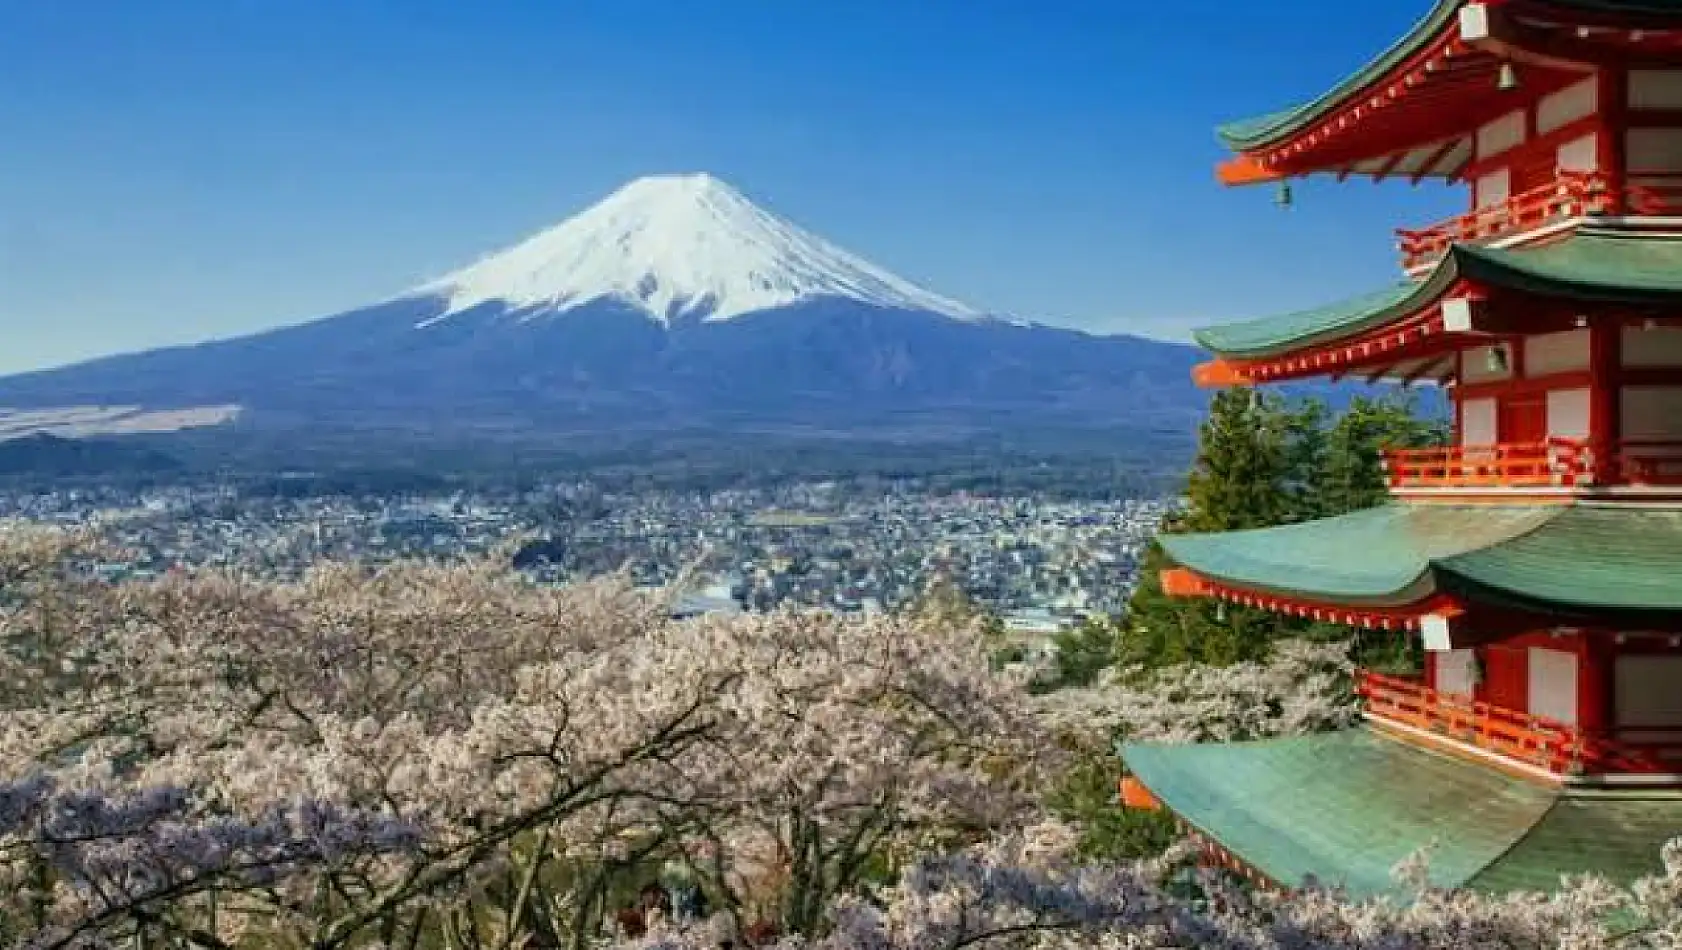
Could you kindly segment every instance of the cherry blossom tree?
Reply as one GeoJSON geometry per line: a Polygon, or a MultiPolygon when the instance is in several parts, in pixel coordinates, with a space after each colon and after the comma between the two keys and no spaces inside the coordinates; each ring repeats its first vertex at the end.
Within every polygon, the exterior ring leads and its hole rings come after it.
{"type": "Polygon", "coordinates": [[[815,932],[836,897],[895,869],[922,848],[974,840],[1028,811],[1046,748],[1012,685],[991,675],[977,630],[799,612],[673,623],[666,602],[612,579],[555,590],[529,584],[494,558],[468,565],[407,564],[376,571],[325,564],[294,585],[205,572],[112,586],[78,569],[98,553],[86,538],[12,531],[0,553],[7,589],[0,629],[4,651],[0,779],[48,788],[119,816],[137,800],[169,803],[148,822],[118,823],[114,833],[139,854],[153,828],[212,829],[251,838],[270,869],[259,881],[223,868],[185,863],[164,876],[196,882],[119,893],[96,908],[65,889],[78,872],[42,857],[49,825],[23,823],[7,833],[16,875],[42,884],[3,913],[16,934],[51,916],[75,933],[158,935],[190,942],[230,941],[254,925],[314,948],[413,941],[438,932],[463,943],[509,946],[527,939],[581,945],[593,937],[627,878],[656,861],[683,863],[743,927],[762,917],[789,931],[815,932]],[[314,815],[320,839],[343,843],[317,860],[281,832],[314,815]]]}
{"type": "Polygon", "coordinates": [[[463,564],[320,565],[293,584],[211,572],[106,584],[92,568],[110,555],[92,537],[11,525],[0,533],[0,940],[22,947],[358,948],[717,947],[720,940],[810,948],[1367,948],[1679,946],[1682,942],[1682,844],[1665,851],[1665,872],[1624,889],[1585,879],[1551,893],[1497,897],[1424,891],[1416,862],[1400,870],[1418,892],[1412,901],[1357,901],[1331,890],[1261,893],[1189,863],[1181,848],[1147,860],[1087,861],[1078,854],[1080,830],[1050,818],[1045,795],[1082,741],[1106,746],[1113,735],[1164,741],[1243,738],[1336,728],[1350,721],[1346,660],[1330,648],[1283,643],[1269,661],[1216,670],[1192,667],[1039,697],[988,666],[988,641],[977,624],[922,615],[855,618],[800,611],[673,622],[666,600],[613,578],[561,588],[538,587],[507,569],[506,553],[463,564]],[[626,904],[662,868],[679,871],[709,898],[705,920],[678,919],[665,900],[626,904]]]}

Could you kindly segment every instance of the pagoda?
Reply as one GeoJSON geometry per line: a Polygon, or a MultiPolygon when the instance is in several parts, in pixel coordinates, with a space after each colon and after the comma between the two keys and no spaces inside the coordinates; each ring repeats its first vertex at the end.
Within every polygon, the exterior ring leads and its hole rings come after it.
{"type": "Polygon", "coordinates": [[[1260,530],[1164,536],[1166,592],[1419,637],[1426,660],[1416,678],[1357,673],[1363,724],[1336,734],[1221,745],[1124,745],[1126,805],[1166,808],[1221,861],[1262,884],[1292,889],[1310,878],[1363,897],[1395,890],[1390,868],[1426,848],[1433,885],[1496,892],[1557,887],[1562,874],[1594,872],[1620,881],[1658,870],[1661,844],[1682,833],[1682,3],[1669,0],[1440,0],[1413,29],[1366,67],[1309,103],[1220,129],[1234,155],[1217,169],[1226,185],[1273,183],[1288,202],[1290,180],[1313,175],[1467,184],[1470,210],[1438,224],[1397,231],[1400,278],[1393,286],[1318,309],[1205,329],[1196,338],[1214,357],[1194,371],[1203,387],[1251,386],[1312,378],[1441,385],[1454,409],[1450,446],[1388,454],[1389,502],[1341,517],[1260,530]]]}

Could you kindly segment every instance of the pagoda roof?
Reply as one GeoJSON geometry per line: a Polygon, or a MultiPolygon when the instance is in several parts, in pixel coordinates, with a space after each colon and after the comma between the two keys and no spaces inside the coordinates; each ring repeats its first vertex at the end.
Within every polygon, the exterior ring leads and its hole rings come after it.
{"type": "Polygon", "coordinates": [[[1316,603],[1368,607],[1394,607],[1420,604],[1439,596],[1546,615],[1568,621],[1617,621],[1671,628],[1682,620],[1682,506],[1584,502],[1573,504],[1519,505],[1419,502],[1387,504],[1342,516],[1280,527],[1221,533],[1164,535],[1159,539],[1171,559],[1203,578],[1231,588],[1316,603]]]}
{"type": "Polygon", "coordinates": [[[1437,887],[1498,893],[1521,889],[1552,890],[1565,874],[1595,873],[1620,884],[1661,870],[1660,850],[1682,825],[1682,797],[1662,792],[1582,793],[1518,778],[1487,766],[1424,749],[1364,727],[1334,733],[1242,743],[1193,745],[1126,744],[1119,751],[1135,777],[1177,816],[1276,883],[1295,888],[1311,878],[1326,886],[1342,886],[1357,898],[1385,895],[1410,898],[1390,869],[1422,849],[1428,849],[1430,882],[1437,887]]]}
{"type": "Polygon", "coordinates": [[[1247,151],[1266,147],[1310,126],[1335,110],[1397,67],[1416,55],[1438,37],[1447,26],[1456,22],[1458,10],[1466,0],[1438,0],[1434,7],[1403,37],[1364,66],[1318,97],[1297,106],[1223,124],[1217,128],[1217,134],[1225,145],[1235,151],[1247,151]]]}
{"type": "Polygon", "coordinates": [[[1682,301],[1682,235],[1619,228],[1582,226],[1563,239],[1542,245],[1505,249],[1469,244],[1454,244],[1427,276],[1318,308],[1200,329],[1193,334],[1198,343],[1221,357],[1259,360],[1314,345],[1347,339],[1419,313],[1438,302],[1463,281],[1561,299],[1642,305],[1682,301]]]}
{"type": "MultiPolygon", "coordinates": [[[[1425,53],[1451,29],[1457,30],[1459,12],[1469,0],[1439,0],[1402,38],[1352,74],[1316,98],[1296,106],[1224,124],[1216,132],[1224,144],[1234,151],[1245,152],[1269,148],[1309,129],[1364,94],[1390,74],[1425,53]]],[[[1541,13],[1555,15],[1568,20],[1625,22],[1641,26],[1682,24],[1682,6],[1673,0],[1529,0],[1527,6],[1541,13]]]]}

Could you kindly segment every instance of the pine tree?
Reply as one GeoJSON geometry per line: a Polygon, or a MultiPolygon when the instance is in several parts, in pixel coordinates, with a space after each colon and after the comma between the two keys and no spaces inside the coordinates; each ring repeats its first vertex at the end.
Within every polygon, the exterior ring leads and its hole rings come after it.
{"type": "MultiPolygon", "coordinates": [[[[1327,431],[1325,451],[1316,481],[1314,517],[1333,517],[1383,504],[1389,500],[1388,478],[1381,460],[1385,449],[1407,449],[1446,444],[1450,434],[1445,418],[1419,415],[1413,395],[1405,392],[1378,398],[1356,397],[1327,431]]],[[[1398,673],[1416,669],[1422,661],[1416,641],[1411,637],[1321,623],[1310,626],[1303,634],[1316,640],[1351,640],[1356,658],[1360,665],[1398,673]]]]}
{"type": "Polygon", "coordinates": [[[1414,400],[1406,393],[1375,399],[1357,396],[1326,433],[1324,454],[1316,480],[1314,516],[1321,517],[1348,513],[1384,503],[1388,496],[1388,483],[1381,456],[1385,449],[1407,449],[1444,444],[1448,435],[1444,420],[1419,417],[1414,400]]]}
{"type": "MultiPolygon", "coordinates": [[[[1216,532],[1266,527],[1299,518],[1304,497],[1313,491],[1315,469],[1321,458],[1323,407],[1313,404],[1292,405],[1273,395],[1235,388],[1217,393],[1200,431],[1199,450],[1188,480],[1187,508],[1168,531],[1216,532]]],[[[1140,566],[1140,582],[1129,606],[1126,632],[1116,653],[1124,665],[1160,666],[1192,661],[1220,665],[1260,657],[1281,631],[1282,619],[1264,612],[1205,601],[1170,598],[1162,591],[1159,574],[1171,564],[1159,545],[1153,544],[1140,566]]]]}
{"type": "MultiPolygon", "coordinates": [[[[1333,419],[1322,401],[1290,402],[1274,394],[1235,389],[1216,394],[1200,432],[1199,451],[1187,484],[1185,512],[1164,531],[1217,532],[1250,529],[1347,513],[1385,502],[1388,496],[1381,450],[1440,444],[1447,434],[1442,421],[1417,416],[1414,401],[1406,396],[1356,399],[1333,419]]],[[[1161,547],[1153,544],[1143,561],[1117,656],[1123,664],[1152,667],[1188,661],[1222,664],[1263,656],[1273,640],[1288,634],[1344,639],[1352,635],[1347,628],[1311,624],[1265,612],[1203,601],[1170,598],[1162,592],[1158,574],[1171,564],[1161,547]]]]}
{"type": "Polygon", "coordinates": [[[1290,462],[1284,416],[1276,399],[1250,389],[1223,389],[1212,399],[1209,414],[1200,429],[1199,448],[1187,486],[1188,507],[1180,525],[1183,530],[1198,532],[1239,530],[1281,523],[1288,511],[1286,478],[1290,462]]]}

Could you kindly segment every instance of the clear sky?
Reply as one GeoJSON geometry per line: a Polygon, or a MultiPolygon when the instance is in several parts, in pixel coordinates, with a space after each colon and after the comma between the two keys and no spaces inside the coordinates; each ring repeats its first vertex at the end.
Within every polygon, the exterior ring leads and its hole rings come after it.
{"type": "Polygon", "coordinates": [[[1356,181],[1298,186],[1296,208],[1281,212],[1270,189],[1223,190],[1214,183],[1215,123],[1277,108],[1321,91],[1399,36],[1430,0],[1191,3],[1090,0],[0,0],[0,373],[302,321],[387,297],[573,214],[630,178],[654,172],[711,171],[771,209],[913,280],[982,308],[1100,331],[1182,337],[1187,326],[1319,304],[1396,278],[1390,229],[1444,217],[1462,200],[1448,189],[1356,181]]]}

